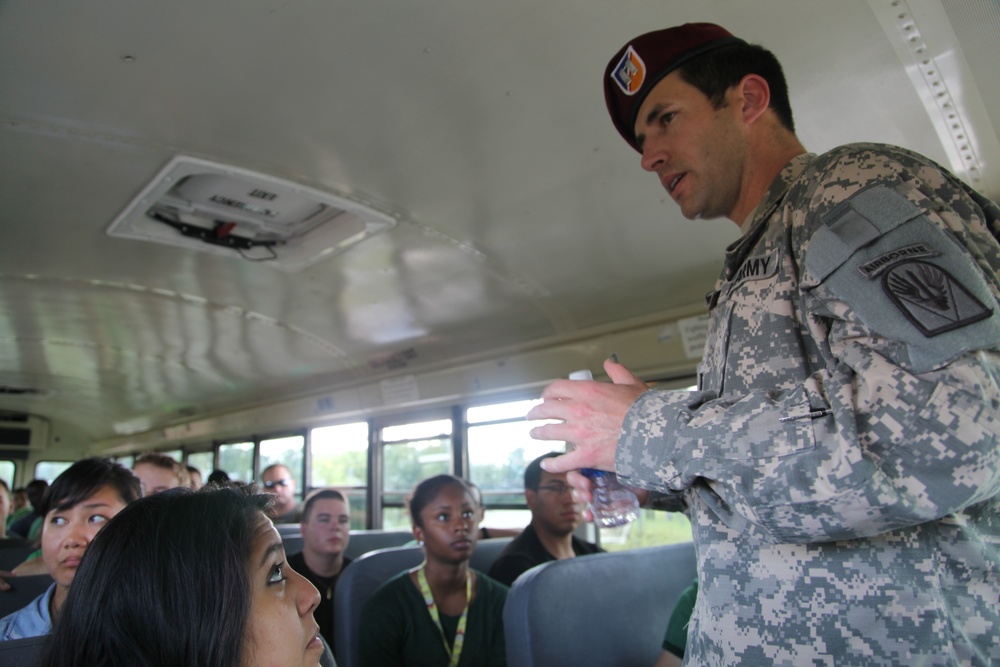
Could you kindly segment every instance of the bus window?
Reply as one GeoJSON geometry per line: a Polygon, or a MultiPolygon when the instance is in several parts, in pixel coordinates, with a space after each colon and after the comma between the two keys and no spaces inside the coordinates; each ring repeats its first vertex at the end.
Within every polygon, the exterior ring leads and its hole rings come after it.
{"type": "Polygon", "coordinates": [[[35,465],[34,479],[42,479],[47,481],[51,484],[54,479],[74,463],[71,461],[41,461],[35,465]]]}
{"type": "Polygon", "coordinates": [[[219,446],[219,468],[227,473],[232,481],[247,482],[254,481],[253,461],[254,447],[254,442],[226,443],[219,446]]]}
{"type": "Polygon", "coordinates": [[[179,449],[175,450],[172,450],[157,452],[165,456],[168,456],[176,461],[183,462],[183,451],[179,449]]]}
{"type": "Polygon", "coordinates": [[[452,469],[452,421],[447,419],[388,426],[382,429],[383,462],[382,471],[382,528],[389,530],[409,529],[410,521],[403,504],[403,498],[422,480],[435,475],[451,473],[452,469]]]}
{"type": "Polygon", "coordinates": [[[129,455],[127,456],[115,457],[114,460],[121,465],[126,468],[131,470],[134,464],[135,459],[135,455],[129,455]]]}
{"type": "Polygon", "coordinates": [[[187,465],[195,467],[201,472],[203,481],[207,480],[208,476],[214,470],[214,452],[210,451],[198,452],[189,453],[186,460],[187,465]]]}
{"type": "Polygon", "coordinates": [[[524,506],[524,470],[533,459],[554,449],[553,444],[532,439],[528,433],[535,424],[525,420],[524,416],[539,400],[527,400],[468,408],[466,413],[469,472],[470,479],[482,489],[485,506],[489,508],[485,524],[492,527],[507,528],[522,528],[530,522],[531,514],[524,506]]]}
{"type": "Polygon", "coordinates": [[[346,494],[349,500],[352,530],[366,528],[368,454],[369,430],[367,421],[313,428],[309,436],[311,465],[308,489],[334,487],[346,494]]]}
{"type": "MultiPolygon", "coordinates": [[[[601,528],[601,546],[610,551],[615,551],[692,541],[692,529],[687,516],[680,512],[666,512],[642,509],[636,521],[617,528],[601,528]]],[[[664,390],[672,390],[682,384],[687,384],[685,391],[693,391],[697,387],[689,385],[691,379],[681,379],[670,382],[652,382],[649,386],[664,390]]]]}
{"type": "Polygon", "coordinates": [[[4,480],[7,484],[8,488],[12,490],[14,486],[15,464],[9,460],[0,460],[0,479],[4,480]]]}
{"type": "Polygon", "coordinates": [[[601,546],[609,551],[616,551],[692,541],[692,528],[688,519],[682,512],[667,512],[641,509],[638,518],[634,521],[621,527],[600,529],[601,546]]]}

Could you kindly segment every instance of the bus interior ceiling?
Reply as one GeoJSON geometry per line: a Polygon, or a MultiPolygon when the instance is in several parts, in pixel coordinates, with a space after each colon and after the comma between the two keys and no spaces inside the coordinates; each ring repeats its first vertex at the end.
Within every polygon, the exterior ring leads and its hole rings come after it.
{"type": "Polygon", "coordinates": [[[814,153],[848,142],[877,141],[903,145],[937,160],[992,198],[1000,197],[1000,48],[1000,5],[993,0],[675,0],[671,2],[570,0],[320,2],[315,0],[10,1],[0,4],[0,410],[45,424],[37,455],[131,452],[530,388],[583,366],[600,372],[600,360],[613,351],[647,379],[690,375],[698,358],[696,324],[720,266],[724,247],[739,236],[731,221],[687,221],[607,120],[600,81],[607,59],[634,34],[689,21],[713,21],[773,50],[785,65],[800,139],[814,153]],[[275,237],[254,221],[287,214],[302,225],[275,237]],[[243,199],[236,195],[227,178],[248,186],[243,199]],[[306,202],[283,211],[281,203],[297,196],[306,202]],[[324,231],[346,219],[343,233],[324,231]]]}

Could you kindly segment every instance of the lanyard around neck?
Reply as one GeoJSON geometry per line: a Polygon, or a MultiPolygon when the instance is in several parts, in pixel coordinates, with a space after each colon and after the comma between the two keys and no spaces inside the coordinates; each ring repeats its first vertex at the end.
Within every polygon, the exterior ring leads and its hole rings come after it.
{"type": "Polygon", "coordinates": [[[424,566],[420,566],[417,575],[420,589],[432,619],[439,630],[446,650],[450,658],[449,667],[457,667],[464,642],[468,611],[471,601],[471,576],[467,572],[466,585],[466,601],[464,610],[460,618],[453,645],[449,648],[439,614],[438,610],[425,575],[424,566]]]}

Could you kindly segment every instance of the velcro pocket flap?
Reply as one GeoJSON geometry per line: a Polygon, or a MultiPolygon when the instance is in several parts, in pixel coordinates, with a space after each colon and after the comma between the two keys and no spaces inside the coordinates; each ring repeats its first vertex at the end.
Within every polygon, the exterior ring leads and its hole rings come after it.
{"type": "Polygon", "coordinates": [[[884,186],[878,186],[861,191],[822,217],[823,226],[814,233],[809,243],[805,264],[811,282],[820,283],[860,249],[908,221],[922,215],[919,208],[898,193],[884,186]]]}

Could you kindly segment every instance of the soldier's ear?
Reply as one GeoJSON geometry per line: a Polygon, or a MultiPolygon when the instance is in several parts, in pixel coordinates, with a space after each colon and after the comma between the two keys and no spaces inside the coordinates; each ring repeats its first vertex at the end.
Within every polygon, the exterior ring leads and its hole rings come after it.
{"type": "Polygon", "coordinates": [[[768,108],[770,100],[770,89],[766,79],[756,74],[748,74],[734,87],[735,99],[730,102],[737,104],[743,120],[748,125],[756,121],[768,108]]]}

